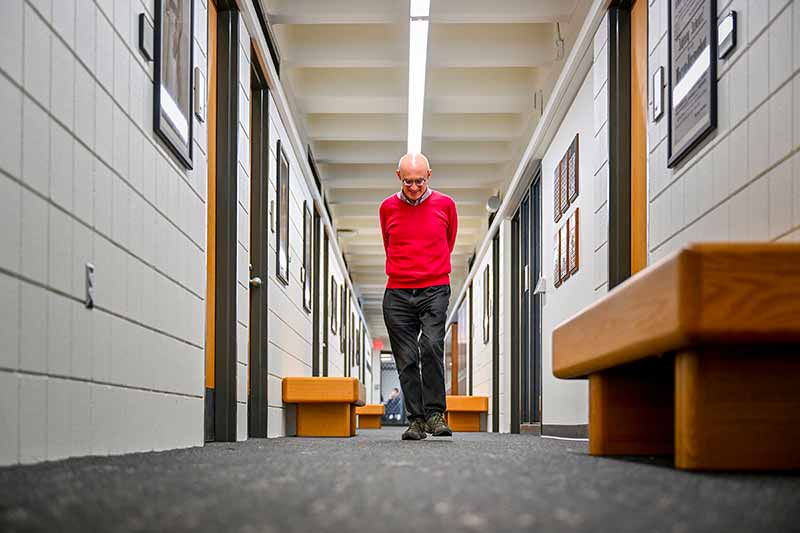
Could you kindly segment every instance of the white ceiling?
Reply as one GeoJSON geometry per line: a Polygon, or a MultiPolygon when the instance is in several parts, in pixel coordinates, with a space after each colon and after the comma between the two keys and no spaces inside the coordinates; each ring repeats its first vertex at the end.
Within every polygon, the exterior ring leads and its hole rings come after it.
{"type": "MultiPolygon", "coordinates": [[[[377,213],[380,201],[399,189],[395,172],[397,161],[406,152],[408,72],[408,0],[260,0],[277,39],[281,60],[281,78],[301,135],[311,144],[337,230],[356,230],[338,236],[373,337],[386,337],[380,303],[386,281],[383,249],[377,213]]],[[[589,0],[431,0],[425,111],[422,148],[433,168],[431,187],[451,195],[457,203],[460,227],[452,262],[452,294],[457,294],[466,274],[467,260],[486,233],[488,216],[485,206],[488,197],[504,190],[542,110],[534,108],[534,94],[540,91],[546,101],[564,62],[556,59],[556,25],[557,21],[568,53],[588,8],[589,0]]]]}

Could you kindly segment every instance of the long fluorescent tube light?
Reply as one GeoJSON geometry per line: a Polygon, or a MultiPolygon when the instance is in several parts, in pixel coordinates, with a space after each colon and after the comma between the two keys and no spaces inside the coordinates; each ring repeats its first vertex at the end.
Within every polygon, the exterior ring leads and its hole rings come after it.
{"type": "Polygon", "coordinates": [[[430,8],[430,0],[410,0],[410,18],[424,17],[428,17],[430,8]]]}
{"type": "MultiPolygon", "coordinates": [[[[421,144],[424,104],[429,20],[412,20],[410,22],[409,63],[408,122],[408,153],[417,153],[421,152],[421,144]]],[[[412,0],[412,14],[414,4],[412,0]]]]}

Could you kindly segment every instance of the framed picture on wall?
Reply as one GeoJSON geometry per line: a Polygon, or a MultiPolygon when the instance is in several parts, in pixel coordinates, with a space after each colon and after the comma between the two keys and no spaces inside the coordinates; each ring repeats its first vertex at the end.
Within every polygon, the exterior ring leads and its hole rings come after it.
{"type": "Polygon", "coordinates": [[[185,167],[191,169],[193,165],[192,141],[193,135],[193,36],[194,0],[155,0],[154,71],[153,128],[156,133],[185,167]]]}
{"type": "Polygon", "coordinates": [[[276,252],[277,256],[276,267],[276,273],[279,280],[286,286],[289,282],[289,200],[289,163],[282,143],[278,139],[277,146],[277,164],[276,187],[277,191],[276,212],[277,231],[276,236],[276,252]]]}
{"type": "Polygon", "coordinates": [[[579,193],[579,171],[578,166],[579,162],[578,157],[578,135],[577,133],[568,150],[567,156],[568,182],[568,196],[571,205],[577,198],[579,193]]]}
{"type": "Polygon", "coordinates": [[[572,274],[577,272],[579,268],[579,209],[577,206],[567,222],[568,245],[567,249],[568,264],[567,273],[572,274]]]}
{"type": "Polygon", "coordinates": [[[487,264],[484,269],[483,278],[483,343],[488,344],[490,337],[491,296],[490,275],[490,266],[487,264]]]}
{"type": "Polygon", "coordinates": [[[559,231],[560,251],[560,257],[559,261],[560,265],[560,276],[563,284],[568,279],[570,275],[568,267],[568,256],[567,258],[568,249],[567,222],[561,226],[559,231]]]}
{"type": "Polygon", "coordinates": [[[301,269],[301,280],[303,284],[303,307],[309,314],[312,310],[312,290],[311,286],[313,262],[312,255],[312,251],[313,237],[312,233],[313,227],[313,218],[307,201],[304,201],[303,210],[304,215],[303,230],[303,265],[301,269]]]}
{"type": "Polygon", "coordinates": [[[561,203],[562,199],[561,194],[561,162],[559,162],[554,171],[553,189],[554,193],[554,206],[553,210],[554,214],[554,221],[557,222],[559,221],[562,215],[561,203]]]}
{"type": "Polygon", "coordinates": [[[566,214],[570,205],[570,199],[568,189],[569,176],[568,175],[568,158],[566,152],[562,157],[560,166],[561,170],[560,189],[561,203],[561,213],[562,215],[566,214]]]}
{"type": "Polygon", "coordinates": [[[330,292],[330,326],[332,334],[337,334],[338,328],[338,309],[339,291],[337,282],[335,278],[331,275],[330,284],[331,289],[330,292]]]}
{"type": "Polygon", "coordinates": [[[560,236],[560,231],[556,231],[554,235],[553,248],[553,282],[555,287],[559,287],[562,281],[561,274],[560,262],[561,254],[560,247],[561,249],[560,236]]]}
{"type": "MultiPolygon", "coordinates": [[[[346,287],[344,281],[340,289],[340,323],[341,333],[339,337],[340,343],[340,351],[346,359],[346,340],[348,332],[347,318],[348,314],[347,309],[347,304],[346,287]]],[[[346,364],[345,366],[346,370],[348,368],[346,364]]]]}
{"type": "Polygon", "coordinates": [[[668,167],[674,167],[717,126],[717,0],[668,0],[668,37],[667,41],[668,55],[667,111],[668,119],[668,167]]]}

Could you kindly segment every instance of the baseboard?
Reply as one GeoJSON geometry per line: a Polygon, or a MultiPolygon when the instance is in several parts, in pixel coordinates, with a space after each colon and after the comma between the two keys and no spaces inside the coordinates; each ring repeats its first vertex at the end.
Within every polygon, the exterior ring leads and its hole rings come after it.
{"type": "Polygon", "coordinates": [[[530,424],[520,424],[520,434],[526,434],[539,436],[542,432],[541,423],[532,423],[530,424]]]}
{"type": "Polygon", "coordinates": [[[588,424],[576,425],[567,425],[543,424],[541,427],[541,436],[549,436],[565,438],[581,438],[583,439],[588,438],[588,424]]]}

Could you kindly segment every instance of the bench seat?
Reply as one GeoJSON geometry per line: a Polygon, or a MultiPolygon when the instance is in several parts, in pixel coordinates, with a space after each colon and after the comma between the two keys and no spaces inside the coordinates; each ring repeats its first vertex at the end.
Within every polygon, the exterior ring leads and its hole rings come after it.
{"type": "Polygon", "coordinates": [[[380,429],[382,426],[381,419],[384,413],[384,404],[368,404],[355,409],[358,416],[358,427],[364,429],[380,429]]]}
{"type": "Polygon", "coordinates": [[[594,455],[674,454],[676,467],[687,469],[800,469],[800,296],[800,244],[738,244],[691,244],[625,281],[595,303],[555,328],[553,335],[553,373],[557,378],[589,378],[589,450],[594,455]]]}
{"type": "Polygon", "coordinates": [[[485,431],[486,426],[485,421],[486,414],[488,413],[488,396],[476,396],[448,395],[446,398],[446,411],[445,415],[447,423],[454,432],[474,432],[485,431]]]}
{"type": "Polygon", "coordinates": [[[283,402],[296,404],[296,416],[297,436],[310,437],[347,437],[354,436],[356,432],[356,407],[365,405],[365,387],[356,378],[348,377],[287,377],[283,379],[282,390],[283,402]]]}

